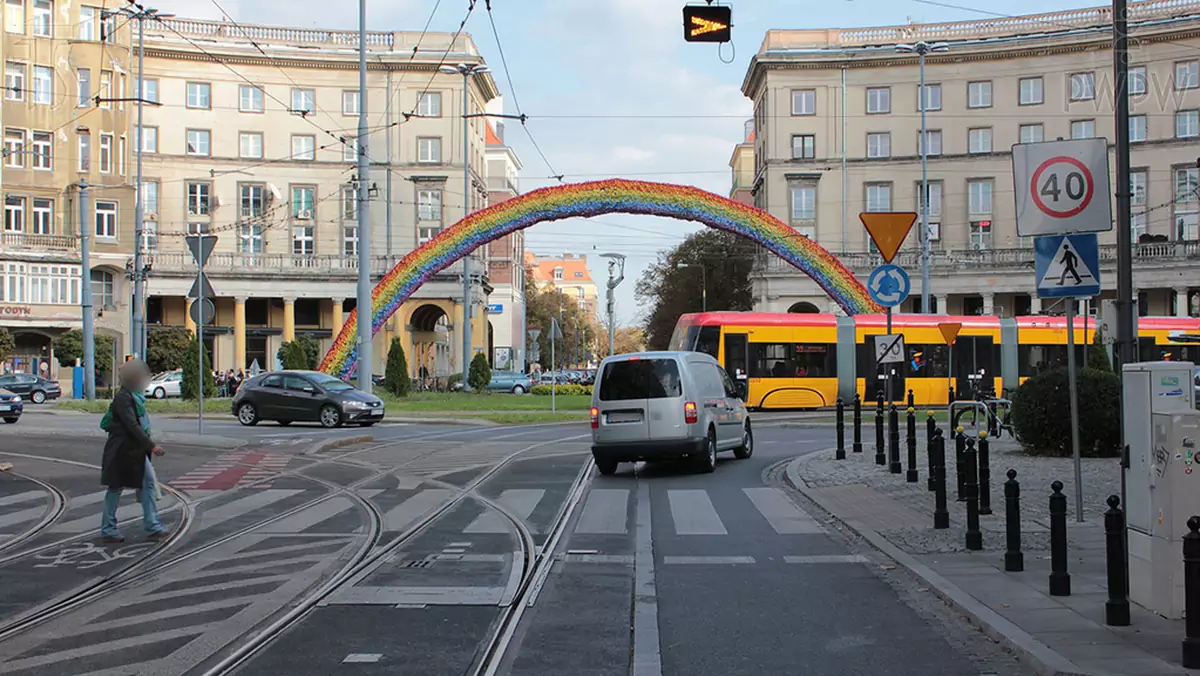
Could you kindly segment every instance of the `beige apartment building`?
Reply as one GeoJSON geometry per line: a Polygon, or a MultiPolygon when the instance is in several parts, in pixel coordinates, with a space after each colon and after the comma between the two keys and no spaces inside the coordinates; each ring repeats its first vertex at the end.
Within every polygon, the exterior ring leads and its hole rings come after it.
{"type": "MultiPolygon", "coordinates": [[[[128,337],[129,287],[124,270],[132,250],[134,197],[130,137],[132,102],[118,100],[131,97],[130,37],[129,25],[103,14],[100,5],[59,0],[3,0],[0,53],[4,66],[4,94],[0,112],[0,127],[4,135],[0,188],[4,201],[4,226],[0,238],[0,325],[14,333],[17,351],[2,365],[3,371],[35,373],[70,383],[70,371],[60,368],[53,354],[53,340],[67,331],[82,328],[81,292],[84,279],[92,285],[96,331],[113,336],[119,353],[128,337]],[[79,242],[82,227],[91,235],[91,271],[82,271],[79,242]],[[88,184],[88,200],[81,215],[79,185],[88,184]]],[[[120,355],[97,355],[102,366],[120,355]]]]}
{"type": "MultiPolygon", "coordinates": [[[[747,73],[741,90],[755,103],[753,148],[734,152],[735,194],[748,178],[735,161],[753,154],[753,201],[832,251],[862,279],[879,263],[857,215],[863,211],[918,211],[921,180],[919,57],[896,46],[920,41],[945,43],[947,50],[927,54],[926,87],[930,237],[933,251],[931,291],[936,312],[1017,315],[1063,311],[1060,305],[1036,299],[1031,240],[1017,236],[1010,148],[1013,144],[1072,138],[1113,137],[1113,63],[1110,10],[1098,8],[974,21],[867,28],[769,31],[747,73]]],[[[1200,1],[1176,0],[1129,3],[1133,47],[1130,58],[1134,279],[1141,315],[1200,315],[1200,1]]],[[[830,301],[811,280],[778,259],[763,257],[754,276],[756,308],[767,311],[835,311],[830,301]]],[[[902,310],[915,311],[921,305],[919,235],[915,227],[897,261],[913,278],[912,296],[902,310]]],[[[1112,231],[1101,235],[1103,297],[1113,297],[1117,241],[1112,231]]]]}
{"type": "MultiPolygon", "coordinates": [[[[488,245],[489,284],[493,287],[488,299],[489,353],[493,367],[502,370],[525,371],[526,342],[525,265],[525,231],[517,230],[488,245]]],[[[514,149],[506,143],[504,120],[498,118],[490,122],[487,131],[487,179],[489,190],[489,204],[497,204],[520,195],[519,174],[522,164],[514,149]]],[[[502,96],[489,102],[489,113],[503,114],[502,96]]]]}
{"type": "MultiPolygon", "coordinates": [[[[359,112],[357,31],[287,28],[172,18],[146,24],[146,99],[157,102],[146,106],[143,139],[147,241],[152,269],[148,286],[147,319],[150,326],[192,326],[186,297],[197,271],[183,237],[207,232],[220,238],[205,270],[216,293],[216,319],[203,333],[218,369],[274,368],[279,344],[306,333],[328,346],[355,305],[359,236],[370,231],[374,282],[413,249],[488,201],[484,116],[470,117],[468,138],[462,136],[463,75],[438,73],[440,63],[482,64],[482,57],[470,36],[436,33],[374,32],[368,33],[369,178],[370,220],[362,223],[356,209],[356,138],[359,112]],[[469,153],[470,188],[463,187],[464,141],[469,153]]],[[[461,339],[456,337],[463,321],[462,262],[457,262],[425,283],[376,336],[374,371],[381,372],[393,337],[400,338],[414,374],[423,366],[431,375],[446,376],[461,369],[461,339]]],[[[475,351],[488,348],[485,251],[472,267],[473,340],[475,351]]],[[[470,76],[468,110],[477,116],[498,93],[490,73],[470,76]]]]}

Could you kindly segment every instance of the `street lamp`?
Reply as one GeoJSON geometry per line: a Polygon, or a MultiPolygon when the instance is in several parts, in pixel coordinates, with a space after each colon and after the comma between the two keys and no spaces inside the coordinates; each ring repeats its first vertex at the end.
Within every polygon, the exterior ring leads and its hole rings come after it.
{"type": "Polygon", "coordinates": [[[609,278],[607,284],[607,310],[609,325],[609,356],[615,355],[615,305],[614,290],[624,279],[625,256],[617,253],[605,253],[600,256],[609,259],[609,278]]]}
{"type": "MultiPolygon", "coordinates": [[[[920,235],[922,268],[922,290],[921,294],[922,312],[927,314],[931,313],[931,280],[930,265],[931,251],[928,215],[929,201],[927,167],[928,137],[926,114],[928,94],[925,83],[925,57],[928,52],[946,52],[950,50],[946,43],[929,43],[921,41],[914,44],[898,44],[895,48],[898,52],[918,53],[920,68],[919,104],[921,115],[921,135],[920,146],[922,170],[921,193],[920,201],[922,222],[920,235]]],[[[938,310],[944,312],[943,308],[938,310]]]]}
{"type": "MultiPolygon", "coordinates": [[[[455,66],[443,65],[439,67],[439,71],[446,74],[461,74],[463,78],[463,140],[463,219],[469,214],[470,184],[470,173],[468,133],[469,111],[469,76],[488,72],[489,68],[482,64],[470,64],[460,63],[455,66]]],[[[472,346],[470,252],[463,259],[463,325],[462,329],[463,343],[462,351],[463,355],[462,366],[463,390],[469,391],[469,374],[470,362],[473,355],[472,346]]]]}
{"type": "Polygon", "coordinates": [[[696,264],[680,263],[676,265],[676,269],[687,268],[699,268],[701,272],[702,282],[702,311],[707,313],[707,299],[706,268],[703,264],[696,264]]]}

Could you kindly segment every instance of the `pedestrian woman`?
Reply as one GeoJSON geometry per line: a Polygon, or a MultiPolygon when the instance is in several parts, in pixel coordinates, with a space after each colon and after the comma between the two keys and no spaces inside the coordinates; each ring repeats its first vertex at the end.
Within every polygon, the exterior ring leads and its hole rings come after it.
{"type": "Polygon", "coordinates": [[[143,526],[149,540],[159,540],[168,535],[158,518],[156,499],[156,477],[151,461],[151,456],[161,456],[165,451],[150,438],[150,422],[146,411],[144,389],[150,380],[150,373],[145,363],[139,360],[130,360],[121,365],[118,376],[120,387],[100,425],[108,434],[102,460],[101,483],[107,487],[100,533],[104,542],[114,543],[125,541],[119,530],[116,514],[122,491],[127,488],[135,489],[137,498],[143,508],[143,526]]]}

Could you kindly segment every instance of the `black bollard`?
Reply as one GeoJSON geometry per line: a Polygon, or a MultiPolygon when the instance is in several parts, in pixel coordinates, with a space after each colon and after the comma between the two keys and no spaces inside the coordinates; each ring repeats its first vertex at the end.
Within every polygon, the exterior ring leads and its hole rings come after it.
{"type": "Polygon", "coordinates": [[[909,388],[907,396],[907,404],[908,408],[915,408],[915,403],[914,390],[909,388]]]}
{"type": "Polygon", "coordinates": [[[958,426],[955,431],[956,474],[957,501],[964,501],[965,470],[963,457],[966,447],[966,438],[963,426],[958,426]]]}
{"type": "Polygon", "coordinates": [[[1107,500],[1109,508],[1105,513],[1106,552],[1108,587],[1109,597],[1105,607],[1106,624],[1113,626],[1129,626],[1131,622],[1130,607],[1128,595],[1127,560],[1125,542],[1125,515],[1120,507],[1121,501],[1118,496],[1112,494],[1107,500]]]}
{"type": "Polygon", "coordinates": [[[969,439],[966,443],[966,449],[964,453],[964,460],[966,477],[964,487],[964,493],[966,504],[966,518],[967,526],[965,536],[965,546],[968,551],[981,551],[983,547],[979,521],[978,486],[976,482],[976,459],[975,440],[969,439]]]}
{"type": "Polygon", "coordinates": [[[877,465],[883,466],[887,464],[885,433],[884,421],[885,423],[883,396],[882,391],[878,391],[875,425],[876,427],[876,452],[875,461],[877,465]]]}
{"type": "Polygon", "coordinates": [[[1051,573],[1049,579],[1049,595],[1054,596],[1069,596],[1071,592],[1070,578],[1067,561],[1067,533],[1066,529],[1067,499],[1062,493],[1063,486],[1062,482],[1055,480],[1051,486],[1053,492],[1049,499],[1050,521],[1051,573]]]}
{"type": "Polygon", "coordinates": [[[917,453],[916,420],[915,409],[910,406],[907,416],[907,457],[908,463],[906,477],[906,481],[910,483],[915,483],[919,481],[917,466],[917,453]]]}
{"type": "Polygon", "coordinates": [[[1186,523],[1190,533],[1183,535],[1185,613],[1185,637],[1182,648],[1182,667],[1190,669],[1200,669],[1200,516],[1191,516],[1186,523]]]}
{"type": "Polygon", "coordinates": [[[846,458],[844,421],[844,403],[840,396],[836,402],[836,436],[837,440],[836,459],[842,460],[846,458]]]}
{"type": "Polygon", "coordinates": [[[854,426],[853,433],[853,440],[852,453],[862,453],[862,438],[861,434],[862,408],[861,396],[856,392],[854,401],[853,422],[854,426]]]}
{"type": "Polygon", "coordinates": [[[933,473],[934,461],[935,433],[937,429],[936,425],[935,414],[933,411],[927,411],[927,447],[928,475],[927,479],[928,489],[931,492],[935,491],[935,478],[933,473]]]}
{"type": "Polygon", "coordinates": [[[893,474],[900,474],[903,469],[900,457],[900,440],[898,416],[898,411],[894,403],[889,406],[889,434],[888,438],[889,448],[889,471],[893,474]]]}
{"type": "Polygon", "coordinates": [[[941,430],[936,430],[933,445],[933,455],[931,473],[934,477],[935,495],[934,529],[949,529],[949,517],[947,507],[946,469],[945,462],[945,440],[941,430]]]}
{"type": "Polygon", "coordinates": [[[978,448],[978,477],[979,499],[979,514],[984,515],[992,515],[990,496],[990,444],[987,433],[981,433],[978,448]]]}
{"type": "Polygon", "coordinates": [[[1008,469],[1007,474],[1008,479],[1004,485],[1004,490],[1006,510],[1006,551],[1004,557],[1005,572],[1020,572],[1024,570],[1023,561],[1023,554],[1021,550],[1020,497],[1020,486],[1016,479],[1017,473],[1014,469],[1008,469]]]}

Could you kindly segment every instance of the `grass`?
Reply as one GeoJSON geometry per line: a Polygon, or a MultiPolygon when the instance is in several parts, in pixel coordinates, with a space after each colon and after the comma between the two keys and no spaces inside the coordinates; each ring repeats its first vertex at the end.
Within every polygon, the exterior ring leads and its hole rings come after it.
{"type": "Polygon", "coordinates": [[[560,412],[555,413],[545,412],[488,413],[474,416],[501,425],[522,425],[544,423],[578,422],[588,420],[588,414],[579,412],[560,412]]]}
{"type": "MultiPolygon", "coordinates": [[[[468,416],[471,412],[549,412],[551,405],[550,396],[517,395],[494,393],[477,394],[467,393],[410,393],[407,397],[399,398],[380,388],[375,393],[385,401],[388,412],[400,413],[409,412],[451,412],[468,416]]],[[[561,411],[587,411],[591,405],[591,397],[586,395],[556,396],[557,409],[561,411]]]]}
{"type": "MultiPolygon", "coordinates": [[[[157,414],[169,415],[188,414],[196,414],[198,410],[198,405],[196,401],[187,401],[179,399],[171,399],[161,400],[147,399],[147,412],[152,415],[157,414]]],[[[105,399],[97,399],[93,401],[79,400],[68,400],[60,402],[56,407],[61,410],[74,411],[97,414],[102,414],[107,411],[111,400],[105,399]]],[[[204,404],[204,413],[230,413],[230,399],[205,399],[204,404]]]]}

